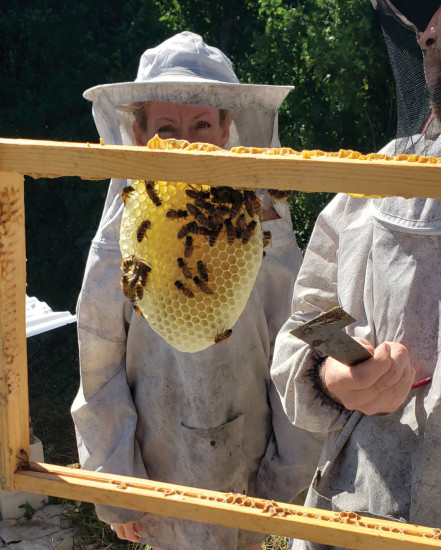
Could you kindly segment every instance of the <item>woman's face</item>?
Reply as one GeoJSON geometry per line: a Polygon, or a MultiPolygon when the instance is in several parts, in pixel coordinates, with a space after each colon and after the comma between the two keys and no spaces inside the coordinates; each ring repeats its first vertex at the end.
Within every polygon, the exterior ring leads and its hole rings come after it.
{"type": "Polygon", "coordinates": [[[190,142],[204,142],[223,147],[229,139],[229,120],[221,125],[220,118],[220,112],[218,108],[193,106],[162,102],[150,102],[147,108],[147,128],[144,132],[135,121],[133,127],[137,145],[145,145],[157,133],[161,139],[171,138],[178,139],[184,139],[190,142]]]}

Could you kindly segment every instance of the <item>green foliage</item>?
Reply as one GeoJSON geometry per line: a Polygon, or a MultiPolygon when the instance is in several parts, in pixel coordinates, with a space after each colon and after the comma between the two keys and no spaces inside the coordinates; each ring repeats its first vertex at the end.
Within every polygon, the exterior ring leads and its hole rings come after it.
{"type": "Polygon", "coordinates": [[[287,98],[281,113],[281,130],[282,142],[295,148],[316,148],[330,150],[349,148],[370,152],[376,150],[393,135],[394,91],[386,52],[377,18],[369,2],[362,0],[324,0],[289,2],[282,0],[261,0],[259,16],[264,22],[263,32],[254,33],[253,39],[254,53],[247,56],[241,68],[248,81],[293,85],[294,89],[287,98]]]}
{"type": "Polygon", "coordinates": [[[18,506],[18,508],[23,508],[24,510],[24,514],[25,519],[29,520],[32,519],[32,518],[36,511],[31,504],[27,501],[25,503],[18,506]]]}
{"type": "MultiPolygon", "coordinates": [[[[0,7],[0,82],[0,136],[5,137],[96,142],[98,138],[91,115],[90,104],[81,97],[84,90],[100,83],[134,80],[141,53],[178,31],[191,30],[202,35],[208,43],[218,46],[230,56],[241,80],[245,82],[294,85],[280,112],[281,144],[295,148],[318,148],[329,150],[352,148],[367,152],[377,150],[393,135],[394,91],[382,37],[375,13],[367,0],[161,0],[109,0],[105,2],[34,0],[25,3],[11,0],[0,7]]],[[[26,181],[26,227],[28,266],[28,294],[37,296],[56,308],[73,310],[80,287],[87,251],[100,217],[108,182],[82,182],[76,179],[26,181]]],[[[306,245],[317,213],[331,196],[315,194],[310,197],[296,193],[291,201],[293,219],[302,249],[306,245]]]]}

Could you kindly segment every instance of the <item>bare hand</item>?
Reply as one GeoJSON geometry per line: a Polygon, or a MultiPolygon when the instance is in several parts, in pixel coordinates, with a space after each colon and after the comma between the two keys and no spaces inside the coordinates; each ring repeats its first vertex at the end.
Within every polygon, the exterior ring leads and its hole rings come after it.
{"type": "Polygon", "coordinates": [[[141,525],[139,521],[135,523],[128,523],[124,524],[120,523],[113,523],[112,528],[119,538],[123,540],[128,540],[134,542],[139,542],[141,537],[139,533],[142,533],[141,525]]]}
{"type": "Polygon", "coordinates": [[[349,410],[358,410],[368,415],[395,412],[405,400],[410,390],[414,380],[415,372],[409,361],[407,348],[398,342],[386,342],[379,345],[375,350],[365,339],[356,338],[375,356],[353,367],[349,367],[328,356],[322,366],[321,376],[328,390],[349,410]]]}

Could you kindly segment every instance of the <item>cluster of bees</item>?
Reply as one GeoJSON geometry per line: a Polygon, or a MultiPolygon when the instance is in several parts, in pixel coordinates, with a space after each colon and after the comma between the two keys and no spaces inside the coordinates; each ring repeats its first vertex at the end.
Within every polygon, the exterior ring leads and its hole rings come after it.
{"type": "MultiPolygon", "coordinates": [[[[238,240],[243,246],[249,243],[256,230],[258,223],[255,218],[260,219],[262,214],[262,203],[253,190],[240,190],[224,186],[207,189],[197,189],[190,185],[185,190],[187,201],[184,208],[170,208],[165,211],[165,220],[181,220],[182,224],[176,234],[176,238],[182,243],[182,255],[176,258],[176,263],[182,276],[174,281],[175,288],[188,298],[195,298],[197,291],[210,296],[216,291],[211,287],[209,269],[203,259],[192,260],[196,245],[194,239],[197,234],[203,236],[210,247],[214,247],[219,237],[223,232],[229,246],[238,240]]],[[[152,267],[139,255],[134,254],[123,259],[121,266],[122,271],[121,286],[126,297],[135,302],[143,299],[152,267]]],[[[136,230],[136,237],[138,244],[148,237],[148,232],[152,226],[150,219],[142,219],[136,230]]],[[[162,206],[162,201],[155,190],[155,182],[148,180],[145,184],[145,191],[151,202],[157,207],[162,206]]],[[[232,335],[232,329],[219,331],[214,338],[215,343],[222,343],[232,335]]],[[[135,190],[133,186],[126,186],[120,194],[125,203],[131,197],[135,190]]],[[[267,230],[263,235],[263,247],[268,246],[271,240],[271,233],[267,230]]],[[[135,305],[135,310],[142,315],[141,309],[135,305]]]]}

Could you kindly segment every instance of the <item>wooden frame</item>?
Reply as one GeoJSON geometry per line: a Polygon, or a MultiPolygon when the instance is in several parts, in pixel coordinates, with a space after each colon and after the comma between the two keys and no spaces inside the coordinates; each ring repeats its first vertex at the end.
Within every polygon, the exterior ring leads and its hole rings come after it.
{"type": "Polygon", "coordinates": [[[25,262],[24,195],[23,174],[39,177],[79,176],[85,179],[104,179],[109,177],[155,179],[214,185],[234,185],[238,187],[273,187],[276,180],[279,189],[429,197],[441,199],[441,188],[439,181],[441,165],[378,161],[339,160],[334,158],[302,159],[274,156],[171,151],[153,151],[142,148],[22,140],[0,139],[0,340],[2,348],[0,359],[0,477],[2,489],[14,489],[129,508],[273,534],[277,534],[357,549],[375,549],[441,548],[441,530],[360,517],[352,513],[337,513],[250,498],[243,495],[232,495],[144,480],[29,462],[29,447],[26,340],[25,331],[25,262]]]}

